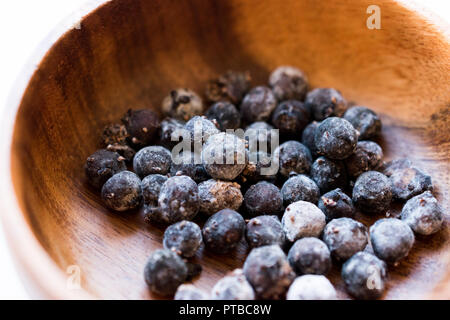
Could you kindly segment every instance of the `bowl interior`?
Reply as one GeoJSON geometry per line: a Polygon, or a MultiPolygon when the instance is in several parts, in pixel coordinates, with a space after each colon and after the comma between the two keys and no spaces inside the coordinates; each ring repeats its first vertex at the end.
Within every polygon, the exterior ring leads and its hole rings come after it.
{"type": "MultiPolygon", "coordinates": [[[[206,80],[230,69],[251,71],[254,85],[266,83],[270,71],[280,65],[296,65],[307,73],[313,87],[336,87],[349,101],[372,108],[381,115],[384,127],[381,142],[387,159],[409,157],[433,177],[437,196],[447,212],[450,206],[449,182],[450,110],[450,83],[448,77],[450,49],[447,39],[419,16],[394,1],[379,1],[382,15],[382,30],[369,30],[366,26],[368,1],[298,1],[254,0],[208,1],[116,0],[107,3],[84,18],[80,28],[69,31],[51,49],[37,69],[25,93],[17,115],[12,144],[12,178],[19,205],[31,229],[43,248],[64,273],[69,266],[76,265],[81,269],[82,289],[99,298],[156,298],[149,293],[142,277],[144,264],[150,253],[161,246],[163,229],[144,224],[142,212],[116,214],[104,208],[96,191],[86,185],[83,168],[85,158],[99,148],[99,136],[104,125],[117,121],[128,108],[150,108],[158,111],[163,97],[174,87],[188,87],[203,94],[206,80]]],[[[418,237],[412,253],[396,267],[390,267],[390,279],[385,298],[411,298],[426,295],[442,280],[448,267],[449,233],[446,227],[442,232],[427,238],[418,237]]],[[[227,272],[242,266],[248,249],[244,243],[234,253],[223,257],[201,251],[197,257],[205,269],[196,283],[207,291],[227,272]]],[[[339,274],[341,268],[335,265],[330,278],[338,288],[340,297],[346,297],[339,274]]],[[[374,219],[361,217],[368,227],[374,219]]]]}

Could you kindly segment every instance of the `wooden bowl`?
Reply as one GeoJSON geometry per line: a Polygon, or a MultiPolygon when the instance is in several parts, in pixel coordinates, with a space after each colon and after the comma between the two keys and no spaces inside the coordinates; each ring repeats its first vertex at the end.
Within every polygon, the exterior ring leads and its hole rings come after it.
{"type": "MultiPolygon", "coordinates": [[[[162,99],[174,87],[188,87],[203,93],[206,80],[229,69],[250,71],[256,84],[266,84],[269,72],[279,65],[296,65],[307,73],[313,86],[334,87],[342,91],[347,100],[375,109],[381,116],[384,124],[382,143],[387,159],[409,157],[433,177],[436,195],[446,211],[450,208],[450,151],[450,39],[448,26],[402,2],[378,0],[381,11],[381,29],[368,30],[366,9],[373,1],[346,1],[250,0],[212,1],[115,0],[103,4],[84,18],[81,25],[68,31],[55,42],[45,42],[43,48],[51,47],[36,69],[28,69],[22,83],[28,83],[26,90],[14,92],[5,126],[7,146],[3,169],[3,218],[10,245],[28,285],[38,296],[52,298],[156,298],[149,293],[142,275],[147,257],[161,245],[163,230],[145,224],[141,212],[119,214],[108,211],[101,203],[98,193],[87,186],[83,170],[84,160],[99,147],[99,136],[104,125],[118,120],[128,108],[151,108],[159,112],[162,99]],[[77,288],[77,274],[81,280],[81,288],[77,288]]],[[[385,298],[450,298],[450,241],[447,215],[446,228],[432,237],[418,237],[412,253],[397,266],[389,269],[390,278],[385,298]]],[[[195,284],[207,290],[227,272],[242,266],[248,248],[243,243],[235,253],[223,257],[201,252],[197,258],[205,268],[195,284]]],[[[330,276],[341,298],[347,298],[339,274],[339,266],[335,266],[330,276]]],[[[363,218],[368,226],[374,219],[363,218]]]]}

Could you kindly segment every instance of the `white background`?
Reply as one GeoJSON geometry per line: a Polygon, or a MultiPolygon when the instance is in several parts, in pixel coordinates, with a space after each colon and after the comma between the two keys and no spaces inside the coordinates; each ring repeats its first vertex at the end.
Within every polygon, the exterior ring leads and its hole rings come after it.
{"type": "MultiPolygon", "coordinates": [[[[3,115],[4,108],[7,108],[6,99],[15,80],[38,45],[56,25],[85,4],[87,0],[15,0],[13,1],[1,1],[0,9],[0,116],[3,115]]],[[[3,235],[3,231],[0,227],[0,299],[28,299],[28,295],[16,273],[3,235]]],[[[432,10],[448,21],[450,21],[450,0],[415,0],[432,10]]],[[[378,2],[374,0],[373,5],[378,2]]]]}

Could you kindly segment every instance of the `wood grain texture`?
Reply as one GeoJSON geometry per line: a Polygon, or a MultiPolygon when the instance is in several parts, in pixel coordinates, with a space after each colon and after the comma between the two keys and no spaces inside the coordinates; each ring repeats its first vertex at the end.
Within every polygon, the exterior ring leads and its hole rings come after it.
{"type": "MultiPolygon", "coordinates": [[[[437,195],[447,214],[450,207],[450,76],[450,48],[448,32],[439,32],[429,20],[393,1],[381,0],[382,30],[366,29],[366,9],[372,1],[337,1],[287,0],[282,2],[271,0],[190,1],[186,0],[116,0],[107,3],[83,19],[80,29],[70,30],[53,46],[39,66],[31,80],[18,110],[11,149],[11,164],[14,189],[21,211],[13,213],[25,216],[27,224],[40,244],[39,250],[45,250],[61,271],[41,275],[50,283],[58,281],[59,287],[51,297],[89,296],[99,298],[158,298],[150,294],[143,280],[143,267],[150,253],[161,246],[163,229],[146,225],[140,212],[116,214],[104,208],[96,191],[88,187],[84,178],[83,165],[86,157],[98,148],[100,132],[104,125],[119,119],[128,108],[151,108],[158,111],[163,97],[174,87],[188,87],[203,93],[206,80],[229,69],[250,71],[256,84],[266,83],[271,70],[280,65],[296,65],[307,73],[313,86],[334,87],[342,91],[347,99],[374,109],[381,115],[384,127],[381,143],[388,159],[408,156],[433,177],[437,195]],[[62,283],[65,270],[70,265],[80,265],[83,291],[77,292],[67,291],[62,283]]],[[[449,218],[448,213],[444,230],[430,238],[418,237],[412,253],[396,267],[389,270],[390,279],[385,298],[450,298],[450,249],[449,218]]],[[[234,253],[223,257],[201,251],[197,257],[205,269],[196,284],[207,291],[226,273],[242,265],[248,249],[244,243],[234,253]]],[[[347,298],[339,275],[340,267],[335,266],[330,277],[342,298],[347,298]]],[[[8,230],[13,247],[20,242],[12,230],[8,230]]],[[[374,220],[361,216],[368,227],[374,220]]],[[[41,266],[40,255],[33,263],[41,266]]],[[[49,288],[43,283],[40,289],[45,292],[49,288]]]]}

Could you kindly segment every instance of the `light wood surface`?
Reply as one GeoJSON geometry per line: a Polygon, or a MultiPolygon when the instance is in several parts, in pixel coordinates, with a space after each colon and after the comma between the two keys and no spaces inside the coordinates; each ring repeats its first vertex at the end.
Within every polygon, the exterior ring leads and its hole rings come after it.
{"type": "MultiPolygon", "coordinates": [[[[407,156],[433,177],[437,195],[446,212],[450,209],[450,131],[450,48],[448,27],[440,23],[439,28],[429,19],[395,1],[378,1],[381,11],[381,30],[368,30],[366,9],[372,1],[300,1],[252,0],[210,1],[116,0],[107,3],[84,18],[80,29],[72,29],[55,44],[37,68],[18,108],[10,155],[13,190],[5,191],[11,198],[3,216],[10,242],[25,276],[37,292],[51,298],[158,298],[150,294],[143,280],[143,267],[150,253],[161,246],[163,229],[146,225],[140,212],[116,214],[104,208],[96,191],[87,186],[82,167],[87,156],[97,149],[100,132],[105,124],[118,120],[128,108],[151,108],[157,111],[164,96],[173,88],[186,86],[203,93],[206,80],[229,69],[251,71],[254,85],[266,83],[271,70],[280,65],[294,65],[306,71],[313,87],[336,87],[350,101],[373,108],[381,115],[384,127],[381,142],[388,160],[407,156]],[[66,268],[72,265],[80,266],[82,290],[68,290],[66,268]]],[[[449,218],[447,214],[444,230],[431,237],[418,237],[412,253],[396,267],[389,268],[390,278],[385,298],[450,298],[450,247],[449,218]]],[[[196,259],[204,266],[202,275],[195,283],[207,291],[227,272],[241,266],[248,249],[243,243],[234,253],[223,257],[201,251],[196,259]]],[[[339,266],[335,266],[330,277],[338,289],[340,298],[347,298],[339,274],[339,266]]],[[[361,217],[368,226],[375,220],[361,217]]]]}

